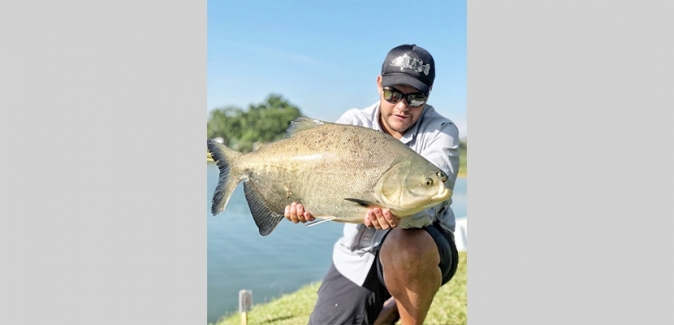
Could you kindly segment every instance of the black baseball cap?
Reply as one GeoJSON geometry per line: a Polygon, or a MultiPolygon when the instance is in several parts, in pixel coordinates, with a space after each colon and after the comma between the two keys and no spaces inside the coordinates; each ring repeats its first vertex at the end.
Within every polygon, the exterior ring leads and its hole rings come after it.
{"type": "Polygon", "coordinates": [[[433,58],[429,52],[422,48],[413,44],[405,44],[393,48],[387,55],[382,67],[381,75],[383,87],[403,84],[413,87],[424,93],[429,93],[435,77],[435,66],[433,58]]]}

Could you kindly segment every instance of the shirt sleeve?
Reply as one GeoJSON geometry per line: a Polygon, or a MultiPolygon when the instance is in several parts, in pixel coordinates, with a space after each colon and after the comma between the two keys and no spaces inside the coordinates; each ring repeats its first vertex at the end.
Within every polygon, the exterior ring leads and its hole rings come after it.
{"type": "Polygon", "coordinates": [[[355,109],[351,109],[342,114],[342,116],[334,123],[341,124],[353,125],[362,126],[366,126],[364,122],[363,124],[363,120],[359,115],[359,110],[355,109]]]}
{"type": "Polygon", "coordinates": [[[442,170],[447,174],[448,178],[447,184],[449,189],[453,189],[458,173],[460,162],[460,150],[458,129],[454,124],[448,122],[441,127],[428,142],[428,143],[420,153],[425,158],[442,170]]]}

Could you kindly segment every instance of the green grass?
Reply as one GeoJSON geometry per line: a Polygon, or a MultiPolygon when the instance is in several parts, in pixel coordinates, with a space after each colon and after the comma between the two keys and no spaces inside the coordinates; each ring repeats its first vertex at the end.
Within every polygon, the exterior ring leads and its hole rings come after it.
{"type": "MultiPolygon", "coordinates": [[[[318,283],[314,283],[305,286],[293,293],[281,297],[264,304],[254,305],[252,309],[248,314],[248,325],[260,324],[271,325],[288,325],[307,324],[311,312],[317,298],[318,283]]],[[[439,290],[434,299],[424,324],[463,325],[467,324],[467,293],[466,289],[467,281],[467,252],[459,252],[460,259],[457,272],[453,278],[439,290]]],[[[222,317],[216,325],[241,325],[241,317],[239,313],[233,313],[222,317]]]]}

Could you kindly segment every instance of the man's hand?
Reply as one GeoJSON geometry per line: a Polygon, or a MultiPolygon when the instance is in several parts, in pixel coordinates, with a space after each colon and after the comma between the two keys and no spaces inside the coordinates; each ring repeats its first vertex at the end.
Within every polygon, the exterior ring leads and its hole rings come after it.
{"type": "Polygon", "coordinates": [[[373,208],[370,208],[364,218],[364,225],[369,228],[382,229],[396,228],[399,225],[400,219],[395,216],[387,209],[383,209],[377,207],[373,208]]]}
{"type": "Polygon", "coordinates": [[[299,222],[304,223],[315,220],[311,213],[304,211],[304,207],[300,204],[294,202],[290,205],[285,207],[284,215],[286,219],[296,224],[299,222]]]}

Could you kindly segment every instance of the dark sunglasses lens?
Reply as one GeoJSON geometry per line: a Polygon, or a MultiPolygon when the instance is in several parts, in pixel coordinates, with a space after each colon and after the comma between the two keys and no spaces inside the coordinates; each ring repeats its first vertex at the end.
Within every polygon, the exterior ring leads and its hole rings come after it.
{"type": "Polygon", "coordinates": [[[392,103],[398,103],[402,98],[402,94],[396,91],[395,91],[388,89],[384,89],[384,99],[392,103]]]}
{"type": "Polygon", "coordinates": [[[421,106],[426,102],[427,98],[427,96],[419,94],[417,95],[409,95],[407,98],[408,102],[410,106],[415,107],[421,106]]]}

